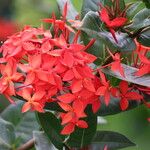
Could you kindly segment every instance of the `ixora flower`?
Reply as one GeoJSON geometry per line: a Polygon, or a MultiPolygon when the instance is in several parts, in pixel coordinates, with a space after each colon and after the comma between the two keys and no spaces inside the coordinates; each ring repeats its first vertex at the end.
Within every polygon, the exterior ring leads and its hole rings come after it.
{"type": "Polygon", "coordinates": [[[119,28],[120,27],[124,26],[127,21],[127,18],[123,17],[118,17],[111,19],[109,15],[108,10],[104,7],[103,6],[100,13],[99,11],[100,18],[106,25],[107,27],[110,31],[115,41],[118,43],[118,41],[115,35],[115,29],[119,28]]]}

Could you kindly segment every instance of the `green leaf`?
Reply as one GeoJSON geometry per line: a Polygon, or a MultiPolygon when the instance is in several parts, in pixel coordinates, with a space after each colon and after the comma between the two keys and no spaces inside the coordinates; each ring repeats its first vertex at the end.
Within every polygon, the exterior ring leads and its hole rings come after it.
{"type": "Polygon", "coordinates": [[[150,1],[148,0],[143,0],[143,1],[148,9],[150,9],[150,1]]]}
{"type": "MultiPolygon", "coordinates": [[[[121,110],[120,106],[119,102],[120,104],[120,100],[119,99],[112,96],[111,97],[110,102],[108,106],[107,106],[103,103],[102,103],[100,108],[98,112],[97,113],[98,116],[104,116],[113,115],[124,112],[124,111],[121,110]]],[[[129,101],[129,106],[127,110],[125,111],[128,111],[137,107],[142,104],[140,101],[135,101],[131,100],[133,101],[129,101]]]]}
{"type": "Polygon", "coordinates": [[[51,103],[46,103],[45,107],[44,108],[45,110],[56,111],[60,112],[64,112],[64,110],[57,104],[59,103],[53,102],[49,102],[51,103]]]}
{"type": "Polygon", "coordinates": [[[90,11],[95,11],[93,12],[99,11],[100,7],[99,8],[99,3],[103,4],[103,6],[108,5],[106,6],[111,6],[112,5],[112,1],[110,0],[83,0],[83,2],[81,12],[81,18],[85,18],[83,17],[90,11]]]}
{"type": "Polygon", "coordinates": [[[11,150],[11,148],[13,144],[15,141],[15,136],[14,129],[13,125],[9,122],[6,121],[1,118],[0,119],[0,149],[3,150],[11,150]]]}
{"type": "Polygon", "coordinates": [[[39,131],[33,131],[33,137],[35,142],[35,146],[36,150],[52,150],[53,149],[52,145],[44,133],[45,132],[39,131]]]}
{"type": "Polygon", "coordinates": [[[88,36],[95,38],[102,41],[105,44],[112,50],[117,50],[122,52],[126,52],[135,50],[136,46],[136,45],[133,39],[129,37],[126,33],[117,33],[116,31],[116,37],[118,41],[118,43],[116,43],[114,39],[111,34],[111,33],[104,31],[106,32],[97,32],[93,30],[82,27],[81,30],[88,34],[88,36]]]}
{"type": "Polygon", "coordinates": [[[132,142],[128,139],[128,138],[121,134],[116,132],[108,131],[97,131],[97,132],[93,140],[91,147],[91,149],[98,150],[103,150],[104,146],[107,145],[108,149],[109,150],[115,150],[117,149],[124,148],[132,146],[137,146],[132,142]]]}
{"type": "Polygon", "coordinates": [[[136,14],[133,19],[133,23],[127,27],[128,29],[133,30],[137,30],[141,28],[146,27],[150,25],[150,9],[144,8],[146,9],[143,9],[136,14]]]}
{"type": "Polygon", "coordinates": [[[150,27],[149,29],[143,32],[139,35],[137,39],[139,43],[140,42],[142,45],[149,47],[150,47],[150,27]]]}
{"type": "MultiPolygon", "coordinates": [[[[94,28],[98,33],[100,30],[100,26],[98,26],[102,23],[101,22],[98,15],[96,15],[98,14],[92,11],[89,11],[86,15],[83,20],[82,19],[83,24],[82,26],[93,29],[94,28]],[[91,20],[92,24],[91,23],[89,27],[89,23],[91,20]]],[[[104,50],[103,50],[104,48],[103,44],[100,40],[96,40],[96,41],[88,50],[88,52],[98,57],[98,58],[102,60],[105,54],[104,55],[104,50]]],[[[89,43],[92,38],[89,37],[85,32],[81,32],[81,38],[85,45],[87,45],[89,43]]]]}
{"type": "Polygon", "coordinates": [[[85,120],[88,124],[88,128],[84,129],[80,128],[76,128],[75,132],[72,133],[67,141],[67,145],[68,145],[73,148],[83,148],[85,146],[89,145],[91,142],[95,134],[97,126],[97,118],[96,114],[93,114],[91,109],[89,107],[86,112],[87,112],[87,118],[85,120]]]}
{"type": "Polygon", "coordinates": [[[130,6],[126,11],[126,15],[128,19],[132,19],[143,7],[142,6],[143,3],[140,1],[138,1],[133,3],[132,2],[132,6],[131,4],[130,6]]]}
{"type": "Polygon", "coordinates": [[[103,69],[103,71],[104,73],[115,77],[119,79],[123,80],[136,84],[143,86],[150,87],[150,76],[148,75],[146,75],[139,77],[134,74],[139,70],[137,68],[131,67],[127,65],[123,64],[122,63],[123,70],[124,68],[125,77],[121,76],[119,72],[114,72],[111,70],[107,68],[103,69]]]}
{"type": "Polygon", "coordinates": [[[1,117],[6,120],[10,122],[14,125],[15,135],[16,133],[17,138],[19,138],[20,142],[20,143],[24,143],[28,141],[28,140],[32,138],[32,131],[39,128],[38,124],[36,120],[35,114],[31,112],[23,113],[21,113],[21,109],[24,102],[20,101],[18,101],[17,100],[16,105],[10,104],[12,105],[10,105],[1,113],[1,117]]]}
{"type": "Polygon", "coordinates": [[[71,1],[69,0],[57,0],[58,5],[62,13],[64,8],[64,7],[67,1],[68,6],[67,9],[67,19],[75,19],[75,18],[78,14],[77,10],[75,9],[71,1]]]}
{"type": "Polygon", "coordinates": [[[119,0],[119,4],[121,12],[125,9],[125,1],[123,0],[119,0]]]}
{"type": "Polygon", "coordinates": [[[54,146],[60,150],[63,148],[63,142],[65,138],[66,137],[60,134],[60,133],[62,129],[62,127],[60,123],[60,120],[56,118],[56,117],[53,113],[49,112],[45,112],[47,113],[37,113],[37,117],[40,124],[45,133],[50,140],[54,145],[54,146]]]}

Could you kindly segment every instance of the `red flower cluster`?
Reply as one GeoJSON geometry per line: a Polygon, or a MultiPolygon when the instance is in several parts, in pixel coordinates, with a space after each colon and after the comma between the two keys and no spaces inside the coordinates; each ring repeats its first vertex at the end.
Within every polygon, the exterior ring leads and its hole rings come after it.
{"type": "Polygon", "coordinates": [[[3,55],[1,59],[1,64],[0,68],[2,76],[0,80],[0,93],[4,94],[12,103],[12,96],[20,96],[27,102],[23,105],[22,112],[26,112],[30,109],[34,111],[44,112],[44,107],[46,102],[57,102],[60,106],[67,113],[61,113],[60,115],[62,119],[62,125],[66,125],[61,134],[67,134],[72,133],[75,125],[82,128],[87,128],[87,123],[80,119],[87,116],[84,112],[85,109],[88,104],[93,104],[93,109],[95,113],[100,105],[97,106],[98,101],[98,96],[95,95],[96,89],[94,83],[95,77],[92,70],[88,64],[92,63],[96,58],[96,57],[84,51],[89,47],[89,45],[85,46],[81,44],[75,42],[70,44],[67,42],[66,35],[68,28],[62,29],[64,30],[58,29],[63,32],[60,34],[55,33],[54,38],[51,34],[50,31],[46,31],[41,28],[37,28],[25,27],[24,30],[12,36],[5,42],[1,48],[1,51],[3,55]],[[96,101],[93,97],[97,97],[96,101]]]}
{"type": "MultiPolygon", "coordinates": [[[[100,69],[98,69],[99,77],[97,75],[97,71],[93,70],[90,64],[96,60],[95,56],[86,52],[87,49],[93,44],[95,40],[93,40],[86,46],[77,42],[78,40],[79,32],[75,33],[73,29],[66,24],[66,10],[64,12],[63,20],[56,20],[55,16],[51,19],[46,19],[43,21],[53,24],[54,35],[49,31],[42,28],[32,28],[28,26],[24,28],[21,32],[17,33],[12,36],[4,43],[0,49],[2,53],[2,58],[0,58],[0,70],[2,75],[0,79],[0,93],[6,96],[12,104],[14,102],[12,97],[21,97],[25,102],[22,109],[22,113],[29,110],[41,112],[44,112],[45,103],[55,102],[65,111],[59,115],[62,121],[63,129],[61,133],[64,134],[70,134],[75,130],[75,126],[82,128],[87,128],[88,125],[84,119],[87,116],[85,110],[88,105],[92,105],[92,109],[95,114],[98,111],[103,100],[101,97],[104,97],[104,103],[108,106],[110,102],[110,97],[113,96],[120,98],[121,109],[124,110],[128,108],[128,100],[140,100],[143,98],[138,93],[128,88],[128,83],[123,81],[120,83],[119,88],[115,89],[111,87],[110,83],[100,69]],[[69,36],[71,32],[74,34],[74,38],[72,42],[69,41],[69,36]]],[[[118,71],[123,75],[125,75],[121,66],[120,54],[117,53],[114,55],[110,53],[114,61],[110,64],[113,71],[118,71]]],[[[110,29],[114,29],[112,25],[110,29]]]]}

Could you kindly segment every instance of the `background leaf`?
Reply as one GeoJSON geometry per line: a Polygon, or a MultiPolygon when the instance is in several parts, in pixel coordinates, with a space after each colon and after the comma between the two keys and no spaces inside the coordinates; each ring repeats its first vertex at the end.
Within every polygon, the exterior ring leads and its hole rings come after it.
{"type": "Polygon", "coordinates": [[[107,145],[108,149],[109,150],[114,150],[122,148],[125,148],[130,146],[134,146],[136,145],[123,135],[119,133],[110,131],[97,131],[92,143],[91,149],[94,150],[103,150],[104,146],[107,145]]]}
{"type": "Polygon", "coordinates": [[[33,131],[33,137],[35,142],[35,146],[36,150],[56,150],[54,146],[53,148],[53,146],[48,139],[44,133],[45,132],[39,131],[33,131]]]}
{"type": "Polygon", "coordinates": [[[45,112],[47,113],[37,113],[37,117],[40,124],[45,133],[50,140],[54,145],[57,148],[61,150],[63,147],[63,142],[65,138],[66,137],[60,134],[60,133],[62,129],[62,127],[60,123],[60,120],[57,119],[54,114],[50,112],[45,112]]]}
{"type": "Polygon", "coordinates": [[[112,5],[112,1],[110,0],[83,0],[83,2],[81,12],[81,18],[83,19],[86,14],[90,11],[96,12],[97,11],[101,8],[99,8],[99,3],[103,4],[104,7],[106,5],[111,6],[112,5]]]}
{"type": "Polygon", "coordinates": [[[12,148],[13,143],[15,142],[15,137],[14,128],[12,124],[6,121],[1,118],[0,119],[0,149],[3,150],[11,150],[12,148]]]}
{"type": "Polygon", "coordinates": [[[68,5],[67,9],[68,7],[67,14],[67,19],[75,19],[75,18],[78,14],[77,10],[75,9],[71,1],[69,0],[57,0],[57,2],[61,12],[63,12],[64,6],[66,3],[66,1],[68,5]]]}
{"type": "Polygon", "coordinates": [[[18,101],[17,100],[16,105],[10,104],[12,105],[10,105],[1,113],[1,117],[7,121],[11,122],[14,126],[15,133],[17,138],[19,138],[20,142],[20,144],[23,143],[27,142],[28,140],[32,138],[32,131],[35,130],[39,128],[39,126],[36,120],[35,114],[33,112],[21,113],[21,109],[24,102],[20,101],[18,101]]]}

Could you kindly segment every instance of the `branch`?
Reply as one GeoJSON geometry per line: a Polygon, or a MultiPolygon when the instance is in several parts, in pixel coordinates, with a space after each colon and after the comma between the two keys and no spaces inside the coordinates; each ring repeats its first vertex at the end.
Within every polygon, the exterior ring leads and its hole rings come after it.
{"type": "Polygon", "coordinates": [[[29,140],[27,143],[26,143],[20,146],[17,150],[28,150],[34,147],[34,139],[29,140]]]}

